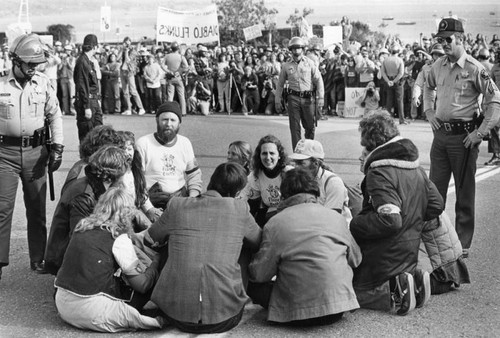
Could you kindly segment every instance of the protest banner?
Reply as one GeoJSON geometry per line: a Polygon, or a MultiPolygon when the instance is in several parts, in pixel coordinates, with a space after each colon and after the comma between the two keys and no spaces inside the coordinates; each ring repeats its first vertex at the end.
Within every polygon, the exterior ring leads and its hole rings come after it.
{"type": "Polygon", "coordinates": [[[324,47],[327,48],[337,43],[342,43],[342,26],[323,26],[323,39],[324,47]]]}
{"type": "Polygon", "coordinates": [[[219,42],[219,29],[217,15],[217,10],[215,5],[200,10],[194,11],[178,11],[161,7],[158,8],[156,31],[157,42],[176,42],[190,45],[194,45],[201,43],[219,42]]]}
{"type": "Polygon", "coordinates": [[[110,31],[111,27],[111,7],[109,6],[102,6],[101,9],[100,32],[106,32],[110,31]]]}
{"type": "Polygon", "coordinates": [[[363,95],[365,88],[361,87],[356,87],[354,88],[345,88],[345,96],[344,111],[343,116],[347,118],[356,118],[363,117],[365,109],[355,102],[363,95]]]}
{"type": "Polygon", "coordinates": [[[244,36],[246,41],[248,41],[262,36],[262,34],[261,25],[252,25],[254,26],[247,27],[243,29],[244,36]]]}

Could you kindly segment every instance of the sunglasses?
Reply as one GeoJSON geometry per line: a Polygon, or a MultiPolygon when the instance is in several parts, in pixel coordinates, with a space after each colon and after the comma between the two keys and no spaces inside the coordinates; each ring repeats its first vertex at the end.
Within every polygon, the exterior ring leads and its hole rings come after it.
{"type": "Polygon", "coordinates": [[[443,44],[443,42],[446,42],[447,44],[451,44],[453,40],[453,38],[452,37],[449,37],[445,38],[437,38],[437,42],[441,44],[443,44]]]}

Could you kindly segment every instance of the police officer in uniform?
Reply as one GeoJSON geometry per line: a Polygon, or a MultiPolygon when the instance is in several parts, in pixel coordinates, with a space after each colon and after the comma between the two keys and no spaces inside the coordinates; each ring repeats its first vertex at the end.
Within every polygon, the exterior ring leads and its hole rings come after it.
{"type": "Polygon", "coordinates": [[[314,139],[315,131],[315,113],[322,110],[324,98],[324,87],[321,74],[316,64],[310,59],[303,56],[305,44],[302,39],[298,37],[294,37],[290,40],[289,47],[293,57],[291,61],[283,64],[280,74],[276,92],[275,106],[278,114],[282,113],[283,109],[281,102],[284,90],[284,84],[288,81],[287,97],[289,124],[292,140],[293,149],[301,138],[301,121],[305,131],[305,139],[314,139]],[[315,95],[317,103],[315,108],[315,95]]]}
{"type": "Polygon", "coordinates": [[[482,65],[476,60],[465,52],[464,45],[465,37],[462,22],[453,18],[445,18],[440,22],[436,38],[443,46],[445,57],[440,58],[433,64],[428,76],[428,80],[424,88],[424,110],[434,133],[434,137],[430,155],[431,164],[430,173],[430,178],[436,185],[442,196],[446,200],[448,185],[452,173],[456,184],[456,229],[464,251],[464,257],[468,256],[472,240],[475,223],[475,174],[480,142],[490,129],[496,125],[500,116],[500,92],[482,65]],[[476,119],[478,108],[478,97],[482,93],[484,97],[484,119],[480,124],[476,119]],[[434,109],[434,99],[437,94],[436,109],[434,109]]]}
{"type": "Polygon", "coordinates": [[[102,112],[100,103],[99,86],[99,82],[94,63],[92,60],[98,48],[98,41],[96,36],[92,34],[88,34],[84,39],[82,47],[82,53],[77,60],[74,68],[75,96],[75,109],[77,113],[77,117],[78,137],[81,142],[88,132],[98,125],[102,125],[102,112]]]}
{"type": "Polygon", "coordinates": [[[55,91],[46,75],[36,70],[38,65],[46,62],[44,46],[37,34],[22,34],[13,41],[10,52],[13,63],[12,68],[7,76],[0,78],[0,278],[2,267],[9,264],[10,238],[14,206],[19,177],[22,183],[26,210],[29,253],[31,264],[31,269],[39,273],[45,273],[43,260],[46,243],[46,179],[47,165],[50,172],[57,170],[61,164],[63,148],[62,116],[55,91]],[[50,155],[45,145],[50,138],[44,126],[45,122],[49,125],[52,145],[50,155]]]}

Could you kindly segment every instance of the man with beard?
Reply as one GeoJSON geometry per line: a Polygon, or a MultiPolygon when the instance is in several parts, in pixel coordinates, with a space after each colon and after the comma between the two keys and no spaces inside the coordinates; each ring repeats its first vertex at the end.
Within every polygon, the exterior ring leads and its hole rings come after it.
{"type": "Polygon", "coordinates": [[[20,178],[22,182],[27,219],[28,246],[31,265],[31,269],[38,273],[45,273],[43,258],[47,240],[46,217],[46,173],[55,171],[61,166],[63,147],[62,117],[55,90],[47,76],[37,70],[37,66],[47,62],[44,45],[37,34],[22,34],[13,41],[10,51],[13,66],[8,75],[0,78],[0,279],[3,266],[9,265],[9,251],[13,212],[20,178]],[[52,143],[51,152],[47,152],[45,145],[49,138],[52,143]],[[49,125],[50,135],[44,125],[49,125]]]}
{"type": "Polygon", "coordinates": [[[466,53],[464,45],[466,39],[461,21],[451,18],[445,18],[440,22],[436,36],[438,43],[442,44],[446,55],[435,62],[430,70],[424,90],[424,103],[425,113],[433,131],[434,137],[430,155],[430,179],[434,182],[443,198],[446,200],[450,178],[452,173],[456,183],[456,229],[464,251],[464,257],[468,256],[473,236],[475,221],[475,177],[479,146],[483,138],[498,122],[500,114],[500,92],[488,73],[478,61],[466,53]],[[478,97],[483,94],[484,119],[480,124],[477,119],[478,97]],[[435,110],[434,108],[434,98],[437,97],[435,110]]]}
{"type": "Polygon", "coordinates": [[[283,64],[279,78],[275,98],[275,105],[277,113],[281,114],[283,110],[281,102],[284,90],[285,82],[288,81],[288,88],[286,92],[289,121],[289,125],[292,138],[292,146],[295,147],[301,138],[301,121],[305,131],[305,139],[314,139],[315,133],[315,118],[316,112],[322,110],[324,98],[324,87],[321,74],[316,64],[310,59],[303,55],[305,45],[301,38],[295,36],[290,40],[289,47],[293,57],[291,61],[283,64]],[[315,106],[315,97],[317,101],[315,106]]]}
{"type": "Polygon", "coordinates": [[[164,208],[171,198],[177,196],[185,196],[196,197],[201,193],[202,186],[201,173],[196,160],[191,142],[185,137],[178,134],[182,117],[181,108],[177,102],[166,101],[157,109],[156,116],[157,132],[140,137],[135,145],[142,158],[142,164],[146,179],[146,184],[149,190],[149,197],[155,207],[164,208]]]}

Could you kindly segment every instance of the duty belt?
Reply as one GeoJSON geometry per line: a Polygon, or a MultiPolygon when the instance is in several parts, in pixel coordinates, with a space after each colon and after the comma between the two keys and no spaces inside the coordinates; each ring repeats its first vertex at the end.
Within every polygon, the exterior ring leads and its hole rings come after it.
{"type": "Polygon", "coordinates": [[[287,94],[297,96],[301,98],[309,98],[313,96],[314,92],[312,91],[297,91],[290,89],[288,89],[287,92],[287,94]]]}
{"type": "Polygon", "coordinates": [[[475,126],[474,121],[449,121],[447,122],[439,121],[441,124],[441,129],[445,132],[453,135],[457,135],[472,132],[475,128],[475,126]]]}
{"type": "Polygon", "coordinates": [[[45,128],[36,129],[33,136],[24,136],[16,137],[4,135],[0,135],[0,145],[4,145],[24,147],[30,147],[35,148],[46,143],[46,135],[45,128]]]}

